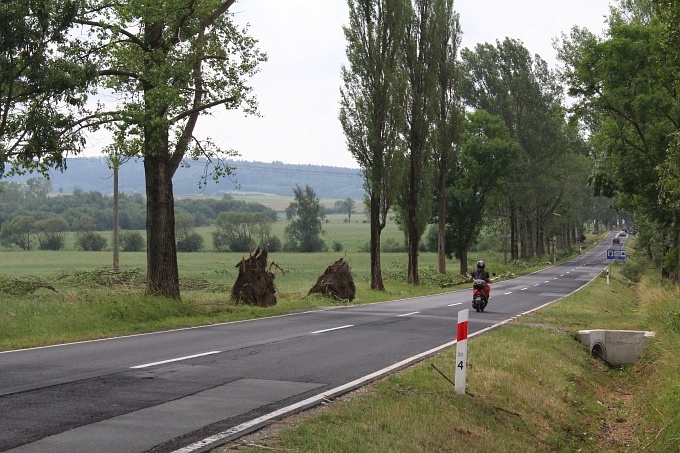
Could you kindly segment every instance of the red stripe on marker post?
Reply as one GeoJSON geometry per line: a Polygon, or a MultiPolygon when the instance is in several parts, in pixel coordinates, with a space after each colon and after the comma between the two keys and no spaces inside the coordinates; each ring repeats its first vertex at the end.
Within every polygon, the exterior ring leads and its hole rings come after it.
{"type": "Polygon", "coordinates": [[[458,323],[457,336],[457,341],[459,342],[465,340],[467,340],[468,334],[468,321],[463,321],[465,322],[460,322],[458,323]]]}
{"type": "Polygon", "coordinates": [[[458,312],[458,324],[457,333],[456,356],[455,383],[456,393],[465,395],[466,389],[467,348],[468,327],[469,311],[468,309],[458,312]]]}

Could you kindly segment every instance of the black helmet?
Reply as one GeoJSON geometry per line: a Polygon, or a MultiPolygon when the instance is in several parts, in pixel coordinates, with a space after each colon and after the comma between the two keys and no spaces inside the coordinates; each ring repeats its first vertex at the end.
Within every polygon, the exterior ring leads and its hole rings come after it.
{"type": "Polygon", "coordinates": [[[483,269],[485,268],[485,264],[484,261],[480,260],[481,261],[478,261],[476,265],[477,267],[477,269],[483,269]]]}

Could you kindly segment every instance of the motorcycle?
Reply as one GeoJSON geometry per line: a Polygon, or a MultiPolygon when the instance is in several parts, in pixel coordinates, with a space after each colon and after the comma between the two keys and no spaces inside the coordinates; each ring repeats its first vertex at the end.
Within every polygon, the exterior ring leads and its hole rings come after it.
{"type": "Polygon", "coordinates": [[[475,279],[473,282],[473,298],[472,305],[474,309],[478,312],[483,312],[488,302],[485,290],[486,281],[481,279],[475,279]]]}

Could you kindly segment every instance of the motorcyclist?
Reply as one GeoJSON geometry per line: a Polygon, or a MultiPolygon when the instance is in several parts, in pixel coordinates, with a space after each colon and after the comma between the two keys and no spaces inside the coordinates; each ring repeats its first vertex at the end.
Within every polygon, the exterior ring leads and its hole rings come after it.
{"type": "Polygon", "coordinates": [[[479,280],[484,280],[486,283],[484,290],[486,297],[488,303],[490,296],[490,288],[491,278],[489,272],[485,270],[485,264],[483,260],[479,260],[476,264],[476,269],[470,275],[470,281],[479,280]]]}

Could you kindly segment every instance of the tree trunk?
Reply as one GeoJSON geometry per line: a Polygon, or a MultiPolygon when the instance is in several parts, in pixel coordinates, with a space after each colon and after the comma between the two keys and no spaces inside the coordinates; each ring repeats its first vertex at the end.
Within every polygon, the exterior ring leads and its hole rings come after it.
{"type": "Polygon", "coordinates": [[[446,181],[448,172],[446,170],[446,164],[440,165],[438,188],[439,200],[438,223],[438,272],[444,276],[446,273],[446,194],[446,181]]]}
{"type": "Polygon", "coordinates": [[[421,175],[418,163],[420,154],[423,150],[418,145],[421,141],[412,139],[411,142],[416,144],[412,146],[410,160],[408,183],[407,204],[406,210],[408,217],[406,221],[407,252],[408,254],[408,284],[419,285],[418,264],[419,243],[420,237],[418,227],[418,196],[421,182],[421,175]]]}
{"type": "Polygon", "coordinates": [[[175,169],[170,168],[170,162],[162,156],[155,154],[146,156],[144,160],[146,183],[147,207],[147,220],[146,224],[147,236],[147,279],[146,294],[176,298],[180,298],[179,280],[175,236],[173,187],[172,178],[175,169]]]}
{"type": "Polygon", "coordinates": [[[458,256],[460,256],[460,275],[467,275],[468,270],[467,266],[468,256],[468,250],[466,249],[462,249],[464,250],[459,250],[458,256]]]}
{"type": "Polygon", "coordinates": [[[507,224],[504,220],[502,223],[502,227],[503,249],[503,264],[507,264],[508,260],[508,237],[507,224]]]}
{"type": "Polygon", "coordinates": [[[544,242],[544,238],[543,225],[537,211],[536,228],[536,254],[538,257],[542,257],[545,255],[544,242]]]}
{"type": "Polygon", "coordinates": [[[530,259],[535,255],[533,239],[533,226],[532,221],[527,219],[525,222],[525,228],[523,244],[523,249],[525,250],[524,259],[530,259]],[[524,247],[524,243],[526,244],[524,247]]]}
{"type": "Polygon", "coordinates": [[[371,282],[371,289],[384,291],[385,289],[382,277],[381,267],[380,246],[382,226],[380,212],[380,200],[378,196],[372,193],[370,200],[370,236],[371,282]]]}
{"type": "Polygon", "coordinates": [[[511,260],[515,261],[519,259],[518,244],[517,237],[518,239],[516,208],[511,204],[510,211],[510,225],[511,229],[510,233],[511,245],[510,243],[511,255],[511,260]]]}

